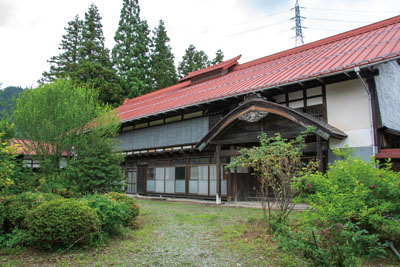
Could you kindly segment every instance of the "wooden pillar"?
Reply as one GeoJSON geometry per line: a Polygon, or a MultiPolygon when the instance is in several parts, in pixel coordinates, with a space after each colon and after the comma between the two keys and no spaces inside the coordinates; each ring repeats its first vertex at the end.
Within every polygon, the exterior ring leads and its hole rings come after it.
{"type": "Polygon", "coordinates": [[[217,177],[216,200],[216,204],[221,204],[221,163],[220,159],[221,147],[219,143],[216,147],[215,158],[216,156],[216,163],[217,177]]]}
{"type": "Polygon", "coordinates": [[[233,192],[235,200],[233,201],[237,202],[238,200],[238,179],[237,170],[235,170],[234,177],[234,187],[233,192]]]}
{"type": "Polygon", "coordinates": [[[323,172],[323,161],[322,144],[322,140],[320,136],[318,135],[316,135],[316,144],[317,160],[319,161],[319,165],[318,170],[321,172],[323,172]]]}
{"type": "Polygon", "coordinates": [[[227,180],[227,202],[232,202],[232,176],[230,170],[228,171],[227,180]]]}
{"type": "Polygon", "coordinates": [[[185,194],[186,198],[188,198],[189,192],[189,178],[190,174],[189,163],[189,158],[188,154],[185,154],[185,194]]]}

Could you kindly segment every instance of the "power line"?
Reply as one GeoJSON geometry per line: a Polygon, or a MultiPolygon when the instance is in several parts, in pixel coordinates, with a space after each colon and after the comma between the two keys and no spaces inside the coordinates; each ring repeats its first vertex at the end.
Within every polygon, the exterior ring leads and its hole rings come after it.
{"type": "Polygon", "coordinates": [[[270,14],[267,15],[262,17],[251,20],[245,21],[239,23],[233,24],[231,24],[235,26],[238,25],[246,24],[248,23],[257,21],[270,17],[280,14],[287,12],[288,12],[292,9],[288,9],[286,10],[285,10],[278,12],[270,14]]]}
{"type": "Polygon", "coordinates": [[[267,25],[255,28],[250,29],[248,30],[233,34],[227,36],[230,37],[231,37],[243,34],[250,32],[255,31],[269,27],[285,22],[287,22],[290,20],[286,19],[284,20],[283,20],[267,25]]]}
{"type": "Polygon", "coordinates": [[[307,7],[307,9],[316,10],[334,11],[344,11],[348,12],[365,13],[400,13],[400,11],[378,11],[372,10],[374,11],[368,10],[357,10],[341,9],[337,9],[319,8],[311,8],[307,7]]]}
{"type": "Polygon", "coordinates": [[[344,20],[334,19],[318,18],[312,18],[308,17],[305,19],[312,20],[329,21],[338,22],[355,23],[373,23],[370,21],[356,21],[344,20]]]}
{"type": "MultiPolygon", "coordinates": [[[[285,13],[290,11],[290,9],[286,9],[288,10],[283,10],[278,12],[269,14],[262,17],[257,18],[250,20],[240,22],[233,24],[230,25],[232,26],[236,26],[246,24],[257,21],[262,20],[266,18],[272,17],[280,14],[285,13]]],[[[211,33],[219,30],[218,28],[212,28],[214,29],[206,30],[194,34],[191,36],[194,36],[211,33]]],[[[237,35],[248,32],[246,31],[242,32],[240,32],[236,34],[234,34],[231,36],[237,35]]],[[[254,28],[248,31],[258,30],[259,28],[254,28]]],[[[271,25],[265,25],[267,26],[259,27],[261,28],[265,27],[269,27],[271,25]]],[[[279,23],[278,21],[277,23],[279,23]]],[[[273,23],[272,25],[274,25],[273,23]]],[[[228,35],[230,36],[232,35],[228,35]]]]}
{"type": "Polygon", "coordinates": [[[341,30],[329,29],[321,28],[307,27],[305,28],[313,30],[330,31],[337,32],[344,32],[341,30]]]}

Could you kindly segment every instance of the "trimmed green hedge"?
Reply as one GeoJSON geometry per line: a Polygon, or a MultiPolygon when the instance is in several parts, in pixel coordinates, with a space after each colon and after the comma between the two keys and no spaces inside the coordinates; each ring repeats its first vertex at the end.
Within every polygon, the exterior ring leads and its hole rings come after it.
{"type": "Polygon", "coordinates": [[[73,199],[58,199],[43,203],[28,213],[25,219],[25,223],[27,226],[34,246],[50,250],[61,248],[66,248],[73,245],[83,245],[88,243],[94,234],[100,230],[100,221],[98,216],[95,211],[88,206],[86,202],[73,199]]]}
{"type": "Polygon", "coordinates": [[[14,195],[5,196],[0,199],[1,203],[0,209],[2,212],[2,216],[0,217],[1,229],[8,233],[13,231],[13,229],[17,228],[22,229],[26,229],[26,226],[24,222],[27,213],[42,203],[48,201],[56,199],[61,199],[62,197],[58,195],[33,192],[25,192],[20,194],[14,195]]]}

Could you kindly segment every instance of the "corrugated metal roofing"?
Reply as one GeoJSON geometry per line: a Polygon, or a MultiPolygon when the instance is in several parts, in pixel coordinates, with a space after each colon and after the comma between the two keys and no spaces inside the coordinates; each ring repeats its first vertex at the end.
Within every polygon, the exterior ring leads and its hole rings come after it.
{"type": "Polygon", "coordinates": [[[180,78],[180,82],[205,73],[220,69],[224,70],[239,64],[237,61],[241,58],[241,55],[240,55],[236,57],[222,62],[205,68],[191,72],[187,73],[189,74],[181,79],[180,78]]]}
{"type": "MultiPolygon", "coordinates": [[[[301,46],[252,61],[242,64],[233,66],[233,70],[222,76],[190,85],[190,80],[184,78],[184,82],[135,98],[127,100],[117,110],[123,122],[137,119],[177,109],[204,103],[223,98],[287,84],[316,78],[346,71],[351,71],[356,66],[363,67],[389,59],[400,57],[400,15],[389,19],[301,46]]],[[[190,73],[193,77],[221,67],[230,65],[235,58],[211,67],[190,73]]]]}

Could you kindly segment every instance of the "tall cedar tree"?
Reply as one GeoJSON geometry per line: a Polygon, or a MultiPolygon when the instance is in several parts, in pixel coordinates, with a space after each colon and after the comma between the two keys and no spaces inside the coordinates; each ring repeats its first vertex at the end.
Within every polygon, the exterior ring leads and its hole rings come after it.
{"type": "Polygon", "coordinates": [[[105,40],[102,28],[101,17],[98,10],[97,6],[92,3],[88,10],[85,14],[85,21],[83,22],[82,35],[82,41],[81,46],[79,51],[81,59],[86,60],[94,64],[100,64],[106,67],[111,67],[111,62],[109,56],[109,50],[105,47],[104,42],[105,40]]]}
{"type": "Polygon", "coordinates": [[[153,47],[151,57],[151,70],[153,78],[153,90],[156,90],[170,86],[178,82],[178,78],[176,70],[174,64],[174,56],[171,50],[171,47],[167,44],[170,40],[165,29],[164,22],[160,19],[159,25],[153,32],[154,35],[153,40],[153,47]]]}
{"type": "Polygon", "coordinates": [[[144,94],[150,91],[152,87],[151,83],[150,62],[149,49],[151,45],[151,40],[149,36],[150,31],[147,22],[140,19],[140,8],[137,0],[124,0],[120,16],[119,26],[116,32],[114,39],[116,43],[112,51],[112,59],[118,73],[122,79],[124,84],[124,96],[130,98],[144,94]]]}
{"type": "Polygon", "coordinates": [[[62,40],[58,49],[62,51],[59,55],[51,57],[48,61],[50,65],[50,69],[47,73],[46,71],[42,73],[43,78],[39,81],[40,83],[52,81],[58,78],[67,77],[69,72],[74,68],[80,58],[79,54],[81,39],[82,27],[82,23],[77,14],[73,21],[68,22],[68,27],[64,28],[66,30],[66,34],[62,36],[62,40]]]}
{"type": "Polygon", "coordinates": [[[109,54],[109,50],[105,47],[104,42],[105,40],[102,28],[101,17],[97,8],[93,3],[89,8],[88,12],[85,13],[85,20],[83,23],[81,48],[79,50],[80,59],[81,59],[74,69],[68,74],[78,85],[86,85],[94,88],[99,91],[99,99],[104,103],[108,103],[114,106],[118,106],[122,101],[122,81],[118,76],[112,66],[109,54]]]}

